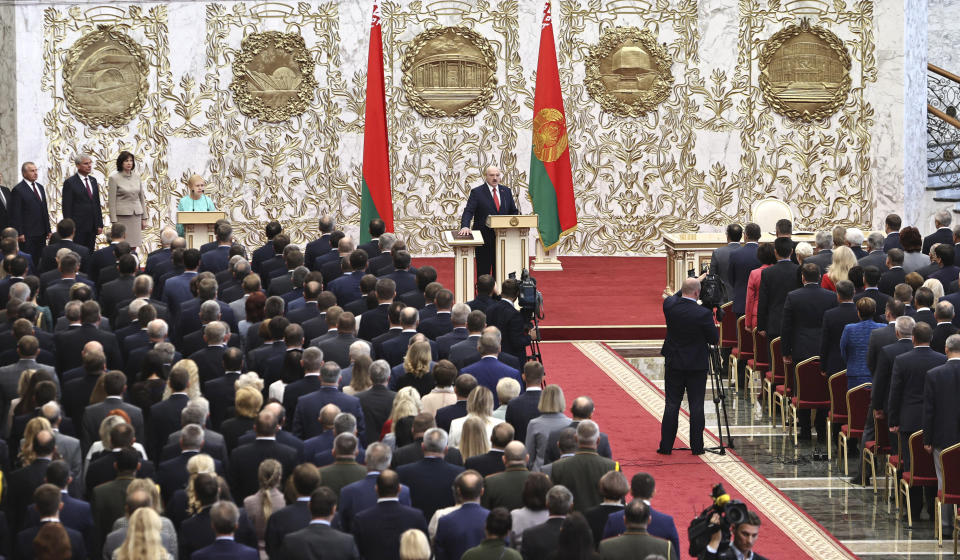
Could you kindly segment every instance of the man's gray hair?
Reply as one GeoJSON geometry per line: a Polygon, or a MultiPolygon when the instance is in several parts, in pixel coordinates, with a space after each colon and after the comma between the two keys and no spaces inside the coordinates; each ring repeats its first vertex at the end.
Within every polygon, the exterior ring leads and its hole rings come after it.
{"type": "Polygon", "coordinates": [[[178,237],[176,229],[168,226],[163,229],[160,234],[160,239],[162,244],[168,246],[178,237]]]}
{"type": "Polygon", "coordinates": [[[382,359],[378,359],[372,363],[369,369],[370,378],[373,384],[377,385],[385,383],[390,377],[391,369],[388,362],[382,359]]]}
{"type": "Polygon", "coordinates": [[[61,260],[65,256],[71,253],[77,254],[69,247],[64,247],[57,250],[55,257],[57,261],[61,260]]]}
{"type": "Polygon", "coordinates": [[[70,300],[65,304],[64,311],[65,316],[69,322],[75,322],[81,320],[81,314],[82,302],[75,300],[70,300]]]}
{"type": "Polygon", "coordinates": [[[948,353],[960,353],[960,335],[956,334],[950,336],[946,341],[945,348],[948,353]]]}
{"type": "Polygon", "coordinates": [[[329,361],[331,362],[325,362],[320,369],[321,382],[329,384],[337,382],[340,378],[341,372],[339,365],[335,362],[329,361]]]}
{"type": "Polygon", "coordinates": [[[460,302],[462,303],[457,303],[452,307],[451,314],[451,323],[457,325],[466,325],[468,314],[471,312],[471,308],[467,304],[460,302]]]}
{"type": "Polygon", "coordinates": [[[221,344],[224,340],[228,328],[226,324],[220,321],[213,321],[206,325],[203,331],[203,335],[207,343],[213,345],[221,344]]]}
{"type": "Polygon", "coordinates": [[[423,438],[423,452],[439,453],[443,453],[447,447],[448,441],[448,433],[442,429],[434,427],[426,431],[423,438]]]}
{"type": "Polygon", "coordinates": [[[159,342],[154,345],[154,350],[160,352],[162,363],[167,364],[171,364],[175,354],[175,348],[173,344],[169,342],[159,342]]]}
{"type": "Polygon", "coordinates": [[[383,471],[389,468],[392,458],[392,450],[385,444],[379,442],[375,442],[366,448],[365,455],[366,466],[368,471],[383,471]]]}
{"type": "Polygon", "coordinates": [[[821,250],[828,250],[833,248],[833,241],[832,232],[828,231],[821,231],[816,233],[815,240],[816,247],[821,250]]]}
{"type": "Polygon", "coordinates": [[[181,425],[186,426],[192,424],[203,426],[205,423],[209,414],[209,402],[206,398],[198,397],[193,399],[185,406],[181,412],[181,425]]]}
{"type": "Polygon", "coordinates": [[[370,343],[364,340],[355,340],[349,347],[348,354],[350,359],[354,360],[361,356],[370,356],[370,343]]]}
{"type": "Polygon", "coordinates": [[[352,413],[346,412],[341,412],[335,416],[334,423],[334,434],[348,433],[352,433],[356,431],[357,427],[357,422],[356,418],[352,413]]]}
{"type": "Polygon", "coordinates": [[[308,347],[303,352],[301,358],[303,365],[304,373],[312,373],[319,372],[323,363],[323,352],[319,348],[313,347],[308,347]]]}
{"type": "Polygon", "coordinates": [[[222,500],[213,504],[210,510],[211,521],[214,527],[228,525],[236,528],[239,520],[239,509],[232,501],[226,500],[222,500]]]}
{"type": "Polygon", "coordinates": [[[378,239],[379,246],[382,252],[388,252],[392,249],[395,244],[397,239],[395,234],[388,232],[382,233],[378,239]]]}
{"type": "Polygon", "coordinates": [[[940,319],[943,321],[948,321],[952,320],[955,314],[955,310],[953,304],[948,301],[939,301],[935,307],[935,318],[940,319]]]}
{"type": "Polygon", "coordinates": [[[30,286],[25,282],[15,282],[9,289],[9,298],[15,298],[26,302],[29,298],[31,291],[30,286]]]}
{"type": "Polygon", "coordinates": [[[547,508],[552,515],[563,515],[567,513],[572,509],[573,501],[573,495],[569,489],[562,485],[553,485],[547,493],[546,499],[547,508]]]}
{"type": "Polygon", "coordinates": [[[221,310],[217,301],[213,300],[207,300],[202,303],[200,307],[199,316],[201,323],[210,323],[219,319],[221,314],[221,310]]]}
{"type": "Polygon", "coordinates": [[[952,222],[952,214],[950,209],[941,209],[934,214],[934,218],[937,223],[942,227],[949,227],[952,222]]]}
{"type": "Polygon", "coordinates": [[[481,356],[492,355],[498,354],[500,350],[500,342],[496,336],[492,333],[483,333],[478,340],[478,351],[481,356]]]}
{"type": "Polygon", "coordinates": [[[135,277],[133,288],[134,296],[149,297],[153,291],[154,281],[150,275],[146,274],[141,274],[135,277]]]}
{"type": "Polygon", "coordinates": [[[897,318],[895,322],[895,328],[897,333],[902,337],[912,337],[916,322],[914,318],[905,315],[897,318]]]}
{"type": "Polygon", "coordinates": [[[162,319],[153,319],[147,325],[147,334],[150,339],[160,340],[165,339],[168,333],[168,324],[162,319]]]}
{"type": "Polygon", "coordinates": [[[581,420],[577,426],[577,439],[580,444],[585,444],[592,445],[596,444],[600,434],[598,425],[592,420],[581,420]]]}
{"type": "Polygon", "coordinates": [[[180,438],[180,444],[182,449],[197,450],[202,449],[204,442],[204,429],[198,424],[191,423],[182,428],[180,438]]]}
{"type": "Polygon", "coordinates": [[[858,228],[847,228],[845,235],[845,240],[852,245],[860,246],[863,242],[864,236],[862,231],[858,228]]]}
{"type": "Polygon", "coordinates": [[[293,288],[302,288],[305,280],[310,271],[307,267],[303,266],[299,266],[293,270],[292,277],[291,277],[293,288]]]}
{"type": "Polygon", "coordinates": [[[871,251],[876,250],[882,250],[885,242],[885,237],[883,233],[879,232],[873,232],[868,235],[867,242],[869,247],[871,251]]]}
{"type": "Polygon", "coordinates": [[[140,309],[144,306],[150,304],[146,300],[140,299],[134,299],[128,306],[128,315],[131,320],[137,319],[140,309]]]}
{"type": "Polygon", "coordinates": [[[88,154],[80,152],[74,155],[73,160],[74,164],[78,166],[84,162],[88,160],[92,161],[92,158],[88,154]]]}

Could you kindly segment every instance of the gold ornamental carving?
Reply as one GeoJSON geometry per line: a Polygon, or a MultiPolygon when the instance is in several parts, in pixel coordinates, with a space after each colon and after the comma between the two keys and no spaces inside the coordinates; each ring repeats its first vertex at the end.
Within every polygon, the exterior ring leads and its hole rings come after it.
{"type": "Polygon", "coordinates": [[[81,122],[89,126],[119,127],[129,122],[144,106],[148,89],[148,64],[142,49],[132,38],[110,26],[101,26],[95,31],[84,35],[68,50],[63,69],[64,95],[68,110],[81,122]]]}
{"type": "Polygon", "coordinates": [[[811,26],[805,17],[799,25],[791,25],[774,34],[762,48],[759,59],[759,86],[765,100],[776,112],[788,118],[808,122],[826,119],[842,107],[848,96],[851,86],[851,58],[842,42],[834,33],[820,26],[811,26]]]}
{"type": "Polygon", "coordinates": [[[443,27],[425,31],[416,36],[407,50],[402,63],[403,78],[402,83],[410,105],[422,115],[430,117],[469,117],[477,114],[490,102],[497,84],[497,58],[488,40],[472,30],[464,27],[443,27]]]}
{"type": "Polygon", "coordinates": [[[234,77],[231,87],[237,106],[243,114],[267,122],[282,122],[306,112],[318,83],[314,76],[314,62],[307,49],[303,37],[299,34],[270,31],[248,35],[242,40],[241,49],[233,65],[234,77]]]}
{"type": "Polygon", "coordinates": [[[623,116],[640,117],[653,110],[667,99],[674,83],[674,78],[670,69],[672,60],[665,45],[659,45],[650,30],[631,27],[614,27],[603,34],[598,44],[590,47],[589,54],[586,59],[586,73],[585,82],[589,93],[606,111],[623,116]]]}

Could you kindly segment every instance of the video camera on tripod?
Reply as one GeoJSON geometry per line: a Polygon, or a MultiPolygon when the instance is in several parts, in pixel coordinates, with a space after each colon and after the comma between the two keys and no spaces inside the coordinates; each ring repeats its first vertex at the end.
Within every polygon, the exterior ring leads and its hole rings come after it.
{"type": "Polygon", "coordinates": [[[699,557],[704,553],[711,538],[717,531],[721,531],[721,541],[717,551],[718,557],[730,548],[731,531],[734,526],[748,521],[748,510],[746,504],[740,501],[731,499],[721,483],[713,485],[711,496],[714,501],[712,505],[704,510],[699,516],[692,520],[688,528],[689,552],[693,557],[699,557]],[[711,520],[715,514],[719,516],[719,522],[715,523],[711,520]]]}
{"type": "MultiPolygon", "coordinates": [[[[701,270],[701,275],[703,275],[701,282],[700,301],[702,306],[709,308],[714,309],[718,321],[722,321],[723,311],[719,308],[727,301],[728,297],[726,286],[718,275],[709,273],[709,264],[704,264],[701,270]]],[[[688,269],[688,277],[696,277],[696,273],[694,269],[688,269]]]]}
{"type": "MultiPolygon", "coordinates": [[[[530,351],[530,358],[542,362],[542,358],[539,346],[541,339],[538,322],[544,318],[542,293],[537,288],[537,279],[530,276],[527,269],[522,269],[519,281],[519,292],[517,300],[520,313],[524,320],[524,331],[534,333],[527,345],[530,351]]],[[[510,272],[508,277],[516,280],[516,272],[510,272]]]]}

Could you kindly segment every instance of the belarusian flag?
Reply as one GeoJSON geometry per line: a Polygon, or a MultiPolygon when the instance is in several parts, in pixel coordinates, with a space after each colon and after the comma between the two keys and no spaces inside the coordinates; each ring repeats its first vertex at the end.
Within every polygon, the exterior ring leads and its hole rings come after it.
{"type": "Polygon", "coordinates": [[[558,244],[560,237],[576,228],[577,220],[566,126],[551,19],[551,3],[546,0],[543,15],[535,91],[533,130],[529,191],[533,204],[533,211],[539,215],[539,230],[541,242],[547,250],[558,244]]]}
{"type": "Polygon", "coordinates": [[[361,244],[370,241],[369,222],[376,218],[383,219],[388,232],[394,232],[391,183],[386,116],[382,34],[380,16],[379,0],[374,0],[369,49],[362,174],[360,236],[361,244]]]}

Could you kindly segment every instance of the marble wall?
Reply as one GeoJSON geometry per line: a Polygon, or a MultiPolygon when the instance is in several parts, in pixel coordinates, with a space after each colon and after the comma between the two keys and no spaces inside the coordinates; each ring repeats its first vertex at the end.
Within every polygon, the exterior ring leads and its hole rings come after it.
{"type": "MultiPolygon", "coordinates": [[[[657,0],[558,0],[552,7],[581,227],[561,244],[561,254],[653,254],[662,251],[661,236],[668,232],[719,231],[727,222],[746,218],[753,200],[778,195],[792,205],[800,228],[817,228],[838,222],[879,228],[887,211],[905,211],[909,221],[920,213],[908,203],[922,190],[923,141],[916,128],[924,122],[910,107],[919,102],[916,48],[925,23],[904,9],[904,0],[657,0]],[[842,109],[826,121],[804,125],[787,121],[766,105],[759,92],[757,58],[764,41],[803,16],[839,35],[853,60],[851,93],[842,109]],[[583,85],[587,52],[605,30],[616,25],[649,28],[670,53],[675,84],[666,102],[645,118],[625,118],[604,114],[583,85]]],[[[152,233],[169,221],[191,173],[207,177],[214,200],[232,217],[241,238],[254,243],[267,219],[281,219],[300,243],[314,233],[318,214],[332,211],[345,229],[355,233],[359,222],[359,191],[370,1],[265,2],[57,2],[17,4],[12,18],[0,17],[0,40],[13,20],[16,36],[17,107],[0,106],[0,132],[12,110],[17,124],[16,149],[0,151],[37,161],[54,202],[58,183],[73,172],[68,157],[78,149],[94,154],[97,174],[108,174],[121,148],[139,153],[150,195],[152,233]],[[93,129],[75,121],[63,99],[62,67],[68,48],[98,25],[116,25],[141,45],[150,64],[148,102],[129,124],[115,129],[93,129]],[[246,34],[270,30],[301,33],[313,58],[318,88],[305,115],[277,126],[241,115],[231,97],[232,63],[246,34]]],[[[541,1],[495,0],[480,3],[402,0],[382,3],[389,128],[397,225],[416,254],[443,254],[439,232],[455,226],[468,188],[479,183],[481,167],[492,162],[503,168],[505,182],[518,188],[524,212],[531,208],[526,192],[541,1]],[[403,54],[420,31],[446,25],[466,25],[490,40],[498,59],[498,86],[489,106],[476,117],[456,119],[423,118],[409,107],[401,82],[403,54]]],[[[0,172],[9,178],[17,163],[0,158],[0,172]]],[[[0,70],[11,53],[0,51],[0,70]]]]}
{"type": "Polygon", "coordinates": [[[16,118],[17,112],[18,87],[16,79],[11,79],[16,76],[17,54],[15,28],[13,24],[15,20],[15,9],[12,4],[0,3],[0,75],[8,77],[0,81],[0,185],[11,186],[18,181],[17,124],[16,118]]]}

